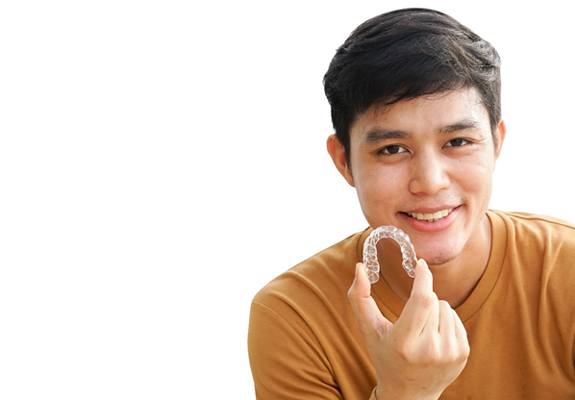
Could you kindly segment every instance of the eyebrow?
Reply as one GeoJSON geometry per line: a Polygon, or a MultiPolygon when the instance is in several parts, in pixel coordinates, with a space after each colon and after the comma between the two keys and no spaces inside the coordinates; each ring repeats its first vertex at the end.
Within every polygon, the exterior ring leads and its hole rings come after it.
{"type": "MultiPolygon", "coordinates": [[[[369,145],[375,143],[385,140],[392,139],[404,139],[409,137],[412,135],[407,132],[399,130],[389,130],[377,127],[368,131],[368,132],[365,136],[364,142],[369,145]]],[[[444,134],[451,133],[463,130],[479,128],[480,124],[479,121],[469,118],[441,127],[438,132],[444,134]]]]}
{"type": "Polygon", "coordinates": [[[367,144],[372,144],[381,141],[389,139],[401,139],[406,138],[411,135],[403,131],[395,130],[387,130],[379,128],[374,128],[369,131],[365,137],[364,142],[367,144]]]}
{"type": "Polygon", "coordinates": [[[462,130],[472,129],[479,128],[481,124],[477,120],[469,118],[470,119],[465,119],[441,128],[439,133],[450,133],[462,130]]]}

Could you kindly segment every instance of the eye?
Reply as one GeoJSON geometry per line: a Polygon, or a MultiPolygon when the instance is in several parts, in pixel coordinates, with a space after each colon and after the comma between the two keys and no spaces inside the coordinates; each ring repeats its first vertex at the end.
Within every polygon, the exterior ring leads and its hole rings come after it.
{"type": "Polygon", "coordinates": [[[459,147],[471,144],[472,143],[468,140],[463,138],[455,138],[447,142],[446,147],[459,147]]]}
{"type": "Polygon", "coordinates": [[[406,149],[399,145],[388,145],[378,150],[377,153],[379,155],[393,155],[403,153],[408,151],[406,149]]]}

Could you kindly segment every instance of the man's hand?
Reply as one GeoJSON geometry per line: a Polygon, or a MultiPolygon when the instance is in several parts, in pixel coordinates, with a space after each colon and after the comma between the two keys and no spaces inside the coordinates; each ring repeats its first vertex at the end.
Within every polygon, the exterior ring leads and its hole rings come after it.
{"type": "Polygon", "coordinates": [[[378,399],[437,399],[449,384],[451,384],[464,368],[470,351],[465,329],[457,314],[446,301],[439,300],[433,290],[433,277],[426,262],[421,258],[417,263],[415,276],[410,296],[398,320],[393,324],[382,315],[370,293],[371,286],[362,263],[356,264],[356,273],[354,281],[348,292],[349,300],[363,335],[376,370],[378,379],[377,394],[378,399]]]}

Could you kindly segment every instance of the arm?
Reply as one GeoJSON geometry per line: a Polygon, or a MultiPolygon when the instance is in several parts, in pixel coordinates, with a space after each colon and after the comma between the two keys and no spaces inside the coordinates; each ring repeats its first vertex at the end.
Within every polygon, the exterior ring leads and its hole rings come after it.
{"type": "MultiPolygon", "coordinates": [[[[306,339],[297,334],[294,327],[269,308],[254,301],[251,310],[248,340],[249,356],[258,400],[277,399],[303,399],[340,400],[344,399],[333,381],[331,373],[317,353],[317,349],[311,350],[310,345],[314,340],[306,339]],[[297,368],[293,369],[296,364],[302,365],[307,364],[307,374],[297,368]]],[[[375,387],[367,400],[378,400],[375,387]]]]}
{"type": "Polygon", "coordinates": [[[341,395],[331,373],[329,364],[317,340],[304,321],[295,319],[289,321],[268,306],[255,300],[252,304],[248,336],[248,346],[250,362],[255,386],[257,400],[342,400],[341,395]]]}

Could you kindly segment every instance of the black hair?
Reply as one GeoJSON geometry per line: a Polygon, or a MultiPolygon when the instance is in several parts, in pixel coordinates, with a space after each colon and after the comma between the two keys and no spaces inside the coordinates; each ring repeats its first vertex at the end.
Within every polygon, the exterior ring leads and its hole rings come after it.
{"type": "Polygon", "coordinates": [[[368,20],[356,28],[335,54],[324,77],[324,90],[331,107],[331,116],[336,135],[345,148],[348,165],[350,161],[350,129],[356,117],[375,104],[390,105],[399,101],[466,87],[473,87],[477,89],[481,99],[488,112],[492,133],[501,119],[500,90],[500,58],[493,46],[451,17],[439,11],[419,8],[408,8],[385,13],[368,20]]]}

